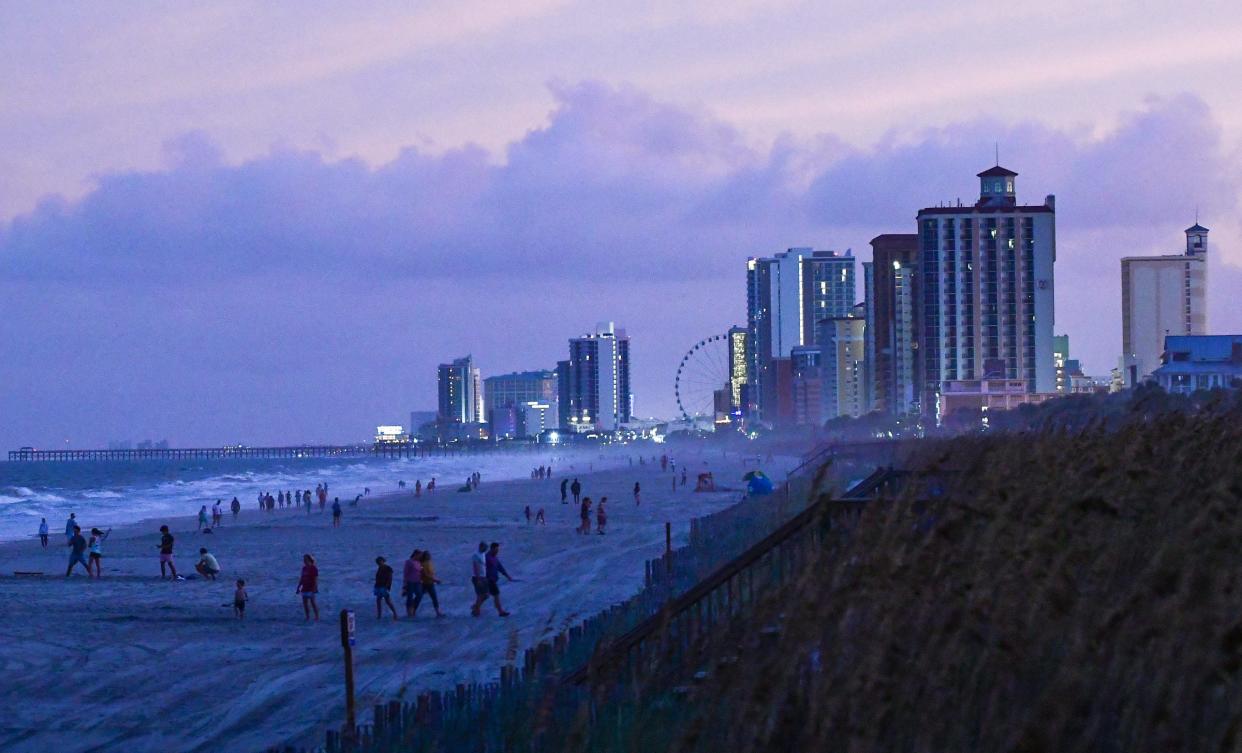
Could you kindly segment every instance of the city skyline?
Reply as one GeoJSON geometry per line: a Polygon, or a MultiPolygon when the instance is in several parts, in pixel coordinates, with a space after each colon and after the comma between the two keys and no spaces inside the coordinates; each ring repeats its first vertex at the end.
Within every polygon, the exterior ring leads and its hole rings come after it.
{"type": "MultiPolygon", "coordinates": [[[[1164,253],[1198,208],[1213,237],[1207,316],[1212,332],[1242,331],[1228,291],[1242,281],[1238,186],[1242,102],[1227,83],[1242,66],[1242,54],[1221,42],[1242,27],[1238,11],[1215,13],[1208,33],[1201,16],[1170,4],[1119,26],[1119,10],[1084,10],[1075,23],[1108,31],[1103,38],[1057,33],[1030,16],[1032,40],[1057,37],[1055,65],[1034,62],[1020,49],[1003,71],[963,71],[958,93],[902,73],[888,54],[931,29],[989,16],[995,9],[965,6],[954,20],[928,8],[877,39],[885,20],[859,11],[849,67],[874,63],[885,86],[873,97],[834,74],[803,43],[783,70],[746,78],[739,66],[706,65],[695,82],[669,85],[614,50],[597,66],[566,66],[520,56],[512,99],[493,103],[505,118],[471,118],[467,93],[489,92],[428,63],[431,49],[458,61],[472,47],[485,71],[500,70],[506,44],[536,46],[529,24],[585,14],[581,7],[530,3],[497,14],[472,6],[458,13],[427,6],[454,24],[380,23],[385,11],[345,25],[326,12],[305,14],[299,33],[332,49],[357,50],[356,59],[321,61],[281,32],[272,50],[290,52],[286,66],[257,77],[251,57],[214,69],[243,27],[232,5],[167,13],[106,5],[61,24],[47,23],[55,11],[2,5],[0,30],[13,76],[0,85],[0,260],[0,338],[10,355],[0,367],[1,444],[98,446],[118,437],[167,437],[176,444],[331,440],[358,436],[436,402],[426,374],[455,353],[476,352],[487,374],[557,362],[566,336],[605,316],[618,319],[643,346],[633,377],[641,415],[674,415],[672,381],[678,358],[691,344],[746,320],[737,269],[748,258],[800,246],[847,249],[866,262],[870,238],[911,229],[916,210],[972,196],[972,175],[994,159],[1020,172],[1027,200],[1057,195],[1057,333],[1068,333],[1087,374],[1105,375],[1121,353],[1120,257],[1164,253]],[[119,44],[171,28],[178,44],[205,54],[178,67],[179,46],[119,44]],[[93,25],[129,25],[109,46],[74,45],[93,25]],[[463,91],[439,109],[419,106],[449,85],[463,91]],[[314,98],[336,105],[353,88],[347,123],[314,98]],[[398,97],[394,85],[416,72],[422,87],[398,97]],[[963,108],[972,85],[994,93],[963,108]],[[367,30],[384,45],[352,45],[367,30]],[[1153,49],[1170,51],[1166,66],[1151,62],[1153,49]],[[350,124],[375,123],[369,136],[350,124]],[[1108,65],[1121,49],[1126,66],[1108,65]]],[[[807,40],[791,26],[827,30],[819,11],[794,2],[770,18],[763,6],[738,3],[709,25],[672,10],[662,20],[637,10],[620,28],[630,40],[647,36],[658,59],[687,28],[694,47],[758,24],[772,40],[807,40]]],[[[580,44],[597,32],[566,24],[552,46],[580,44]]],[[[964,63],[964,46],[935,61],[964,63]]]]}

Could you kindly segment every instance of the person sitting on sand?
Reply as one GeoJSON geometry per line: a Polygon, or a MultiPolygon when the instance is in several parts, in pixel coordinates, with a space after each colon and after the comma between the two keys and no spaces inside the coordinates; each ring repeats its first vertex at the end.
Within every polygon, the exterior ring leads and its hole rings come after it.
{"type": "Polygon", "coordinates": [[[376,600],[377,619],[382,619],[383,615],[382,607],[386,604],[391,612],[394,620],[399,619],[390,595],[394,572],[392,567],[387,564],[384,557],[380,556],[375,559],[377,566],[373,590],[376,600]]]}
{"type": "Polygon", "coordinates": [[[74,565],[80,563],[87,572],[89,578],[91,573],[85,554],[87,547],[87,540],[82,536],[80,527],[74,526],[73,533],[69,540],[68,545],[71,549],[66,573],[66,577],[70,577],[72,573],[74,565]]]}
{"type": "Polygon", "coordinates": [[[244,620],[244,615],[248,594],[245,587],[245,580],[239,578],[236,582],[236,588],[233,603],[233,609],[236,617],[240,620],[244,620]]]}
{"type": "Polygon", "coordinates": [[[316,603],[318,572],[313,555],[305,554],[303,558],[303,566],[301,570],[300,578],[295,593],[301,594],[306,620],[310,622],[311,613],[313,609],[315,622],[319,620],[319,612],[316,603]]]}
{"type": "Polygon", "coordinates": [[[162,580],[166,577],[166,569],[171,571],[171,577],[176,580],[178,577],[173,559],[173,553],[175,540],[167,525],[160,526],[161,540],[158,546],[161,575],[162,580]]]}
{"type": "Polygon", "coordinates": [[[214,581],[220,572],[221,568],[215,557],[209,551],[204,547],[199,549],[200,559],[195,566],[196,571],[206,579],[214,581]]]}

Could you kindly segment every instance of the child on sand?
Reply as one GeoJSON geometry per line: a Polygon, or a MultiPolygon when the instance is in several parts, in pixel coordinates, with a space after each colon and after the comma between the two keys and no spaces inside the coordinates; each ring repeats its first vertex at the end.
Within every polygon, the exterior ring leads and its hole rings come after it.
{"type": "Polygon", "coordinates": [[[180,578],[178,577],[173,559],[174,539],[167,525],[160,526],[161,540],[158,546],[161,575],[161,579],[167,578],[166,569],[171,572],[171,576],[174,580],[180,578]]]}
{"type": "Polygon", "coordinates": [[[245,581],[239,578],[236,582],[236,588],[233,603],[233,609],[236,617],[240,620],[244,620],[244,614],[248,595],[245,586],[245,581]]]}
{"type": "Polygon", "coordinates": [[[376,598],[377,619],[382,619],[383,615],[382,607],[386,604],[391,612],[394,620],[399,619],[390,595],[394,572],[392,567],[387,564],[384,557],[380,556],[375,559],[377,567],[373,592],[376,598]]]}
{"type": "Polygon", "coordinates": [[[295,593],[301,594],[306,620],[310,622],[312,609],[315,621],[319,621],[319,613],[316,602],[318,571],[313,556],[306,553],[303,558],[303,565],[297,588],[295,593]]]}

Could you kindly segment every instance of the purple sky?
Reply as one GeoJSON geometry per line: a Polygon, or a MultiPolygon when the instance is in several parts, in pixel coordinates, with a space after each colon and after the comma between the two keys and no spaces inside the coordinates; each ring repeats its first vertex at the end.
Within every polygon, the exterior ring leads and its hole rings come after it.
{"type": "Polygon", "coordinates": [[[1242,309],[1229,299],[1242,281],[1242,91],[1242,11],[1227,3],[1148,3],[1139,18],[1130,4],[885,3],[879,11],[820,2],[578,3],[533,0],[345,6],[309,3],[230,4],[30,3],[0,3],[0,446],[98,446],[111,439],[167,438],[178,444],[347,440],[434,404],[436,363],[471,352],[485,373],[550,366],[565,354],[566,338],[611,318],[632,335],[638,414],[670,414],[673,372],[685,347],[744,319],[744,259],[800,244],[868,253],[867,241],[879,232],[913,232],[917,208],[971,196],[999,141],[1002,164],[1019,171],[1020,201],[1058,195],[1057,326],[1090,373],[1107,373],[1120,349],[1119,264],[1122,255],[1177,251],[1196,210],[1212,231],[1209,316],[1213,332],[1242,332],[1242,309]]]}

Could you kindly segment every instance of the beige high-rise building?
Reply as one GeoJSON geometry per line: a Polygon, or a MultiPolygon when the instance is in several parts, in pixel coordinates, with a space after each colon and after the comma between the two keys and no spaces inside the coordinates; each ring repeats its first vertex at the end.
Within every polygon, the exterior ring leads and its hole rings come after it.
{"type": "Polygon", "coordinates": [[[1149,378],[1160,365],[1166,335],[1206,335],[1206,286],[1208,235],[1209,230],[1197,223],[1186,230],[1186,248],[1183,254],[1122,258],[1121,263],[1123,322],[1123,351],[1120,364],[1125,387],[1131,387],[1149,378]]]}
{"type": "Polygon", "coordinates": [[[822,343],[820,365],[823,395],[821,405],[823,420],[844,416],[857,417],[865,413],[865,375],[864,371],[866,320],[860,316],[832,318],[820,321],[822,343]]]}

